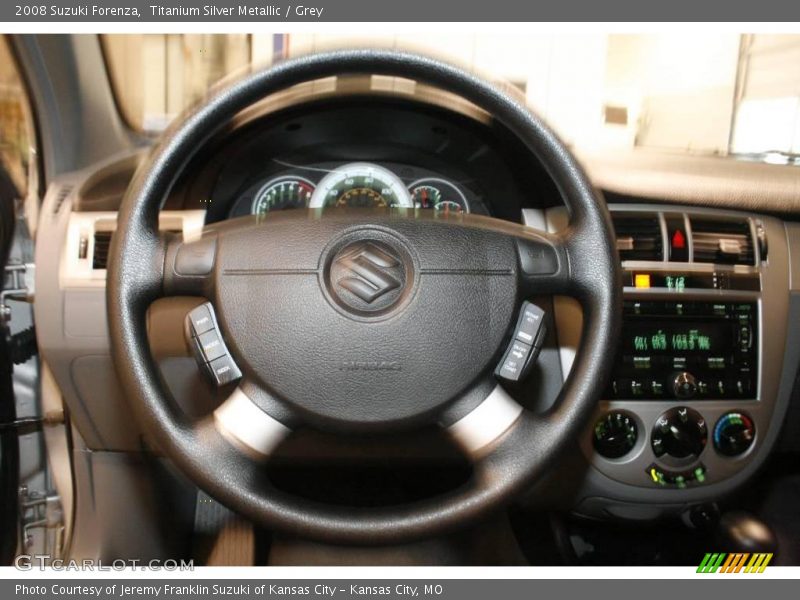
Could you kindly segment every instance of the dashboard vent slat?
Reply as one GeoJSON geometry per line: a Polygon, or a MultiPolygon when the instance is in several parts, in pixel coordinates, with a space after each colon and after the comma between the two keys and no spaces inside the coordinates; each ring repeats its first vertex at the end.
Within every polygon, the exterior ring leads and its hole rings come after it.
{"type": "Polygon", "coordinates": [[[94,250],[92,260],[92,269],[106,269],[108,260],[108,257],[113,231],[108,230],[104,231],[94,231],[94,250]]]}
{"type": "Polygon", "coordinates": [[[663,246],[662,233],[659,220],[656,214],[627,213],[617,212],[612,214],[612,219],[617,239],[617,248],[622,261],[636,260],[641,261],[663,261],[663,246]]]}
{"type": "Polygon", "coordinates": [[[53,205],[52,214],[57,215],[60,211],[65,201],[72,191],[73,187],[72,185],[67,184],[60,187],[55,201],[53,205]]]}
{"type": "Polygon", "coordinates": [[[690,220],[692,230],[694,261],[702,263],[755,265],[754,243],[749,221],[745,219],[726,219],[692,218],[690,220]]]}

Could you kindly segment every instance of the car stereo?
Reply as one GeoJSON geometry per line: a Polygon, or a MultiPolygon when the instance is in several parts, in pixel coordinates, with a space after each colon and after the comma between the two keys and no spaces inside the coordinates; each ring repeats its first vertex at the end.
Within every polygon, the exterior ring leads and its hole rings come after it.
{"type": "Polygon", "coordinates": [[[631,400],[663,400],[673,398],[683,400],[755,399],[757,386],[757,322],[757,304],[752,302],[635,300],[629,299],[624,302],[622,331],[613,374],[604,397],[608,399],[631,400]]]}

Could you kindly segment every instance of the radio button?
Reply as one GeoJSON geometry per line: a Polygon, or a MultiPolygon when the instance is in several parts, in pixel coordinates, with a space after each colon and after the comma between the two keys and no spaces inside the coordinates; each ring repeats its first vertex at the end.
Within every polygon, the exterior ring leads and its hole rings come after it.
{"type": "Polygon", "coordinates": [[[687,362],[686,357],[672,357],[672,365],[674,369],[681,370],[686,368],[687,362]]]}
{"type": "Polygon", "coordinates": [[[616,380],[616,391],[617,397],[622,398],[627,398],[631,397],[632,380],[627,378],[620,378],[616,380]]]}
{"type": "Polygon", "coordinates": [[[676,397],[681,398],[690,398],[694,396],[697,390],[697,386],[695,378],[691,373],[684,371],[676,375],[673,381],[673,392],[676,397]]]}
{"type": "Polygon", "coordinates": [[[739,330],[739,346],[744,353],[750,349],[752,343],[751,328],[749,324],[741,324],[739,330]]]}
{"type": "Polygon", "coordinates": [[[752,380],[748,377],[741,377],[736,379],[731,382],[731,387],[739,397],[748,397],[752,396],[752,380]]]}

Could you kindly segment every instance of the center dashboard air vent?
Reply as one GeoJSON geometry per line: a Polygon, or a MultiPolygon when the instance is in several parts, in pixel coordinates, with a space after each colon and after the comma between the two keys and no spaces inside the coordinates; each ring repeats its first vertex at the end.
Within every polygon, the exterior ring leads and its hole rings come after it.
{"type": "Polygon", "coordinates": [[[690,216],[690,222],[692,234],[693,260],[699,263],[755,265],[754,241],[749,220],[743,219],[696,217],[690,216]]]}
{"type": "Polygon", "coordinates": [[[617,239],[617,248],[621,261],[663,261],[664,251],[662,232],[660,221],[657,214],[651,213],[643,213],[613,212],[612,219],[617,239]]]}

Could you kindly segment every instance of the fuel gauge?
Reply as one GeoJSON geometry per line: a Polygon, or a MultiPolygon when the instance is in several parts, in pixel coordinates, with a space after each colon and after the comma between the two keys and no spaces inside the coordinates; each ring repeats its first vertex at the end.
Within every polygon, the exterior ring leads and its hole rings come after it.
{"type": "Polygon", "coordinates": [[[438,178],[427,178],[416,181],[408,187],[415,208],[432,209],[446,214],[451,213],[466,213],[470,212],[468,203],[465,196],[461,190],[449,181],[438,178]]]}

